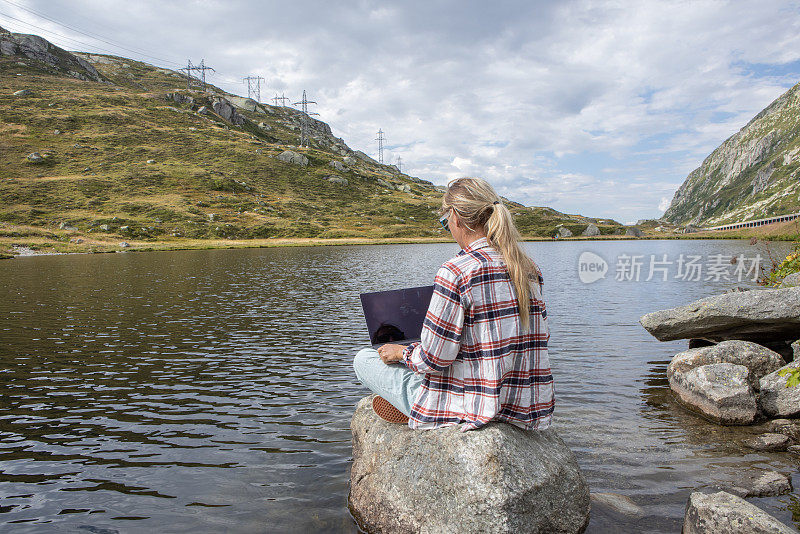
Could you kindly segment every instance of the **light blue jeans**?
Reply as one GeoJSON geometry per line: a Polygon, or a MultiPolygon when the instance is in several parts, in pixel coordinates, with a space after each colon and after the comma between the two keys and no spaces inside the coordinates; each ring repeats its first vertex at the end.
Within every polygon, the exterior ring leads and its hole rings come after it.
{"type": "Polygon", "coordinates": [[[411,370],[403,363],[384,364],[375,348],[366,348],[359,351],[356,355],[353,362],[356,376],[362,384],[376,394],[382,397],[407,416],[411,416],[411,408],[422,384],[424,376],[411,370]]]}

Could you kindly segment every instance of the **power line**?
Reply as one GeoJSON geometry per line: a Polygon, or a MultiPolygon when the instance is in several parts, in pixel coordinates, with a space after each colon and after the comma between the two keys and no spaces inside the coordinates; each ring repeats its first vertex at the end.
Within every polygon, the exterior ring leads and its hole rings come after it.
{"type": "Polygon", "coordinates": [[[208,67],[204,65],[204,59],[201,59],[200,65],[196,66],[192,64],[191,60],[188,61],[187,67],[179,69],[182,71],[185,71],[187,75],[187,90],[191,90],[191,84],[192,72],[199,72],[201,77],[202,91],[205,91],[206,87],[205,71],[210,70],[215,72],[215,69],[208,67]]]}
{"type": "Polygon", "coordinates": [[[285,97],[285,95],[283,92],[281,97],[278,97],[277,93],[276,93],[274,98],[270,99],[275,103],[276,108],[278,106],[278,102],[281,102],[281,104],[284,108],[286,105],[286,101],[290,100],[289,98],[285,97]]]}
{"type": "Polygon", "coordinates": [[[317,104],[316,102],[307,100],[306,90],[304,90],[302,100],[293,104],[294,105],[302,105],[301,110],[303,114],[301,118],[301,131],[300,146],[309,146],[309,123],[310,115],[320,115],[317,113],[308,113],[308,104],[317,104]]]}
{"type": "Polygon", "coordinates": [[[379,136],[375,139],[378,141],[379,159],[379,163],[384,164],[384,143],[385,139],[383,130],[380,128],[377,134],[379,136]]]}
{"type": "Polygon", "coordinates": [[[247,82],[248,86],[248,98],[252,98],[252,94],[256,94],[256,102],[260,102],[260,84],[265,78],[258,76],[249,76],[242,79],[247,82]]]}

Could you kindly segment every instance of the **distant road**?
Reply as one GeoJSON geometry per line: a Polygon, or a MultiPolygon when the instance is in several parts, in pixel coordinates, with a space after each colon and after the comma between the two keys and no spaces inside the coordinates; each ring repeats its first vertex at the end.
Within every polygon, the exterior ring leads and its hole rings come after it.
{"type": "Polygon", "coordinates": [[[761,219],[723,225],[719,226],[701,228],[704,230],[726,230],[761,226],[777,222],[789,221],[800,218],[800,212],[783,215],[761,219]]]}

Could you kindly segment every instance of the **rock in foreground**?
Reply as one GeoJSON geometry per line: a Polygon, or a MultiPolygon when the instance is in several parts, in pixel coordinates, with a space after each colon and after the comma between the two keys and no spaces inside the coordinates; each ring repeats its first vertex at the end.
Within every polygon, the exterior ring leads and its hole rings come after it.
{"type": "Polygon", "coordinates": [[[719,424],[728,425],[747,425],[753,422],[758,412],[756,397],[749,383],[749,371],[745,366],[728,363],[715,363],[694,368],[685,373],[676,371],[668,375],[670,387],[684,405],[719,424]]]}
{"type": "Polygon", "coordinates": [[[387,423],[373,413],[370,395],[359,402],[352,420],[353,454],[349,508],[361,527],[369,532],[483,532],[580,533],[588,525],[590,503],[588,486],[579,469],[575,456],[553,430],[526,431],[505,423],[491,423],[479,430],[460,432],[460,425],[431,430],[411,430],[406,426],[387,423]]]}
{"type": "Polygon", "coordinates": [[[725,492],[720,492],[708,495],[697,492],[693,492],[690,497],[687,506],[682,534],[788,534],[796,531],[760,509],[741,498],[725,492]]]}
{"type": "Polygon", "coordinates": [[[800,385],[791,387],[787,387],[788,377],[779,375],[782,370],[796,369],[800,367],[800,361],[796,360],[791,363],[761,378],[760,382],[761,394],[759,398],[759,404],[763,412],[767,415],[773,417],[795,417],[800,415],[800,385]]]}
{"type": "Polygon", "coordinates": [[[755,341],[795,340],[800,329],[800,286],[780,289],[764,289],[727,293],[702,299],[680,307],[648,313],[640,318],[640,322],[644,328],[660,341],[667,341],[688,338],[702,338],[714,341],[733,339],[755,341]]]}

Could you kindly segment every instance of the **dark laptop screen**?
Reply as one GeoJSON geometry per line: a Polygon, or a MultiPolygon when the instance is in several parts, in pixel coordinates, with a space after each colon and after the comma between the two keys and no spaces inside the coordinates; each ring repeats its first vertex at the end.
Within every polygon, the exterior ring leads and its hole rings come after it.
{"type": "Polygon", "coordinates": [[[422,326],[433,292],[433,285],[370,293],[364,293],[360,295],[370,337],[372,345],[388,343],[418,340],[421,335],[422,326]]]}

